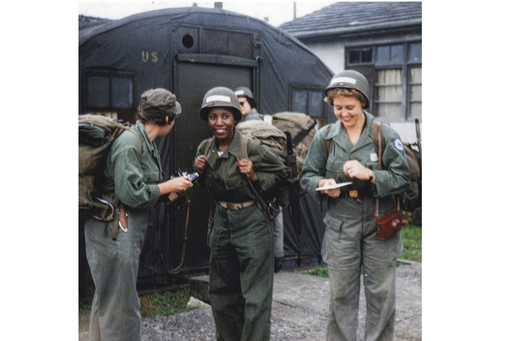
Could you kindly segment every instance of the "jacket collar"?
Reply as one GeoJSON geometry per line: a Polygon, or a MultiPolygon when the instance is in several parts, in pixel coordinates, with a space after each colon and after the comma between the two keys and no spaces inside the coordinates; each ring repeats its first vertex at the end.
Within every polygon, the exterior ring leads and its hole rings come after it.
{"type": "Polygon", "coordinates": [[[345,129],[339,120],[333,124],[333,127],[327,135],[325,140],[331,139],[343,149],[347,152],[352,152],[365,146],[369,144],[373,143],[371,137],[371,123],[374,118],[372,115],[365,111],[363,111],[365,118],[365,124],[361,133],[360,137],[355,146],[353,146],[351,142],[345,129]]]}
{"type": "Polygon", "coordinates": [[[232,140],[229,146],[225,152],[220,156],[218,154],[218,142],[216,138],[217,137],[213,137],[213,142],[211,147],[211,152],[208,153],[207,159],[210,164],[214,165],[216,160],[219,158],[227,158],[229,153],[241,159],[242,157],[241,143],[242,135],[235,127],[232,140]]]}

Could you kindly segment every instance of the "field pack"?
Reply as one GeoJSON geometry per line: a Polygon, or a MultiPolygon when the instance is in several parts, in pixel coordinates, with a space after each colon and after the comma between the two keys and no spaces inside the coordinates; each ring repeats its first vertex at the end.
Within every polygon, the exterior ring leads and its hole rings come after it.
{"type": "Polygon", "coordinates": [[[86,114],[88,115],[79,115],[79,210],[94,211],[95,216],[103,220],[110,221],[114,218],[114,208],[111,203],[105,202],[98,198],[102,190],[98,186],[98,180],[101,176],[105,168],[107,156],[114,141],[124,130],[129,130],[137,136],[140,145],[140,138],[136,131],[129,127],[129,123],[124,123],[118,120],[104,116],[86,114]]]}
{"type": "MultiPolygon", "coordinates": [[[[313,118],[302,113],[286,112],[281,112],[274,115],[260,115],[265,121],[258,121],[254,120],[238,123],[237,128],[243,135],[258,139],[261,143],[265,145],[273,151],[283,163],[291,169],[290,178],[287,185],[277,189],[276,192],[275,202],[283,209],[291,205],[297,213],[299,209],[298,197],[305,192],[300,189],[299,182],[300,174],[308,148],[316,132],[316,122],[313,118]]],[[[299,214],[295,215],[298,219],[299,214]]]]}

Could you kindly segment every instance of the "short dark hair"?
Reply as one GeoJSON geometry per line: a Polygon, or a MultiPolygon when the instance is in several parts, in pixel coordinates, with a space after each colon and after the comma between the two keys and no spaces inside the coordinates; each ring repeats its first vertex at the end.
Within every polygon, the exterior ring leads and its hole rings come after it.
{"type": "Polygon", "coordinates": [[[150,118],[146,117],[140,110],[137,113],[137,117],[143,124],[148,123],[150,122],[159,126],[164,126],[167,124],[171,124],[171,122],[175,119],[176,115],[168,115],[152,118],[150,118]],[[165,117],[169,117],[169,119],[167,123],[165,117]]]}

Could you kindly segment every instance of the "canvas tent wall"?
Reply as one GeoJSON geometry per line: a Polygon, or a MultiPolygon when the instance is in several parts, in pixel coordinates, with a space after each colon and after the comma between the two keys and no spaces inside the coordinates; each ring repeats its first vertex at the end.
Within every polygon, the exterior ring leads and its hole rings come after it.
{"type": "MultiPolygon", "coordinates": [[[[175,93],[183,108],[183,112],[172,131],[166,138],[155,141],[160,149],[165,178],[172,175],[176,169],[191,171],[196,148],[203,139],[210,137],[206,122],[199,119],[199,111],[203,95],[214,86],[238,87],[245,86],[251,89],[255,95],[260,113],[269,114],[285,111],[302,112],[315,117],[321,123],[330,122],[334,119],[323,99],[323,90],[333,74],[307,47],[286,33],[262,21],[243,15],[216,8],[211,9],[194,7],[167,9],[138,14],[80,31],[79,46],[79,114],[94,113],[110,115],[134,122],[141,92],[151,88],[163,87],[175,93]]],[[[161,204],[152,214],[153,225],[149,230],[141,259],[139,280],[166,275],[166,271],[179,263],[185,218],[184,212],[167,213],[161,204]]],[[[320,242],[324,229],[318,205],[308,195],[301,197],[302,234],[299,239],[290,223],[289,212],[285,218],[285,257],[292,260],[301,257],[319,257],[320,242]]],[[[207,268],[209,251],[206,245],[206,228],[210,201],[206,191],[196,186],[186,192],[192,202],[184,273],[207,268]]],[[[87,276],[81,266],[81,279],[87,276]]]]}

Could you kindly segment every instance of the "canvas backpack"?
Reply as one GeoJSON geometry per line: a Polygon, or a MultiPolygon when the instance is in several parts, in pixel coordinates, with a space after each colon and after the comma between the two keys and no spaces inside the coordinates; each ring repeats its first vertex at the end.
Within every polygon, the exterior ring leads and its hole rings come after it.
{"type": "MultiPolygon", "coordinates": [[[[293,160],[289,161],[287,145],[287,137],[285,133],[267,122],[255,120],[241,122],[237,125],[237,129],[242,133],[242,135],[250,138],[254,138],[274,152],[281,162],[289,167],[290,167],[289,162],[296,162],[293,166],[297,167],[297,162],[293,160]]],[[[281,207],[284,208],[288,207],[290,203],[290,199],[289,186],[278,186],[275,190],[276,203],[281,207]]],[[[290,182],[294,179],[291,178],[287,180],[290,182]]],[[[241,151],[247,155],[247,151],[241,151]]]]}
{"type": "MultiPolygon", "coordinates": [[[[409,188],[401,195],[402,199],[402,209],[406,211],[413,211],[417,208],[421,207],[421,191],[422,187],[421,168],[421,144],[419,120],[415,119],[417,142],[413,143],[403,143],[405,155],[409,166],[411,179],[409,188]]],[[[378,153],[378,147],[377,126],[382,123],[373,120],[371,127],[371,135],[376,153],[378,153]]],[[[326,140],[327,156],[328,156],[332,149],[334,140],[330,139],[326,140]]],[[[327,134],[328,134],[332,127],[330,124],[327,134]]]]}
{"type": "Polygon", "coordinates": [[[292,112],[280,112],[273,115],[262,115],[262,118],[267,122],[271,124],[283,132],[289,132],[291,135],[291,145],[297,160],[297,178],[300,173],[309,147],[317,131],[316,127],[317,121],[312,117],[302,113],[292,112]]]}
{"type": "Polygon", "coordinates": [[[141,149],[141,141],[139,136],[135,130],[130,128],[129,124],[106,116],[86,114],[79,117],[79,209],[92,213],[96,218],[107,221],[111,221],[114,219],[115,207],[114,203],[109,203],[99,198],[102,191],[98,184],[105,168],[108,154],[114,141],[120,134],[126,130],[130,131],[136,135],[139,141],[139,146],[141,149]]]}

